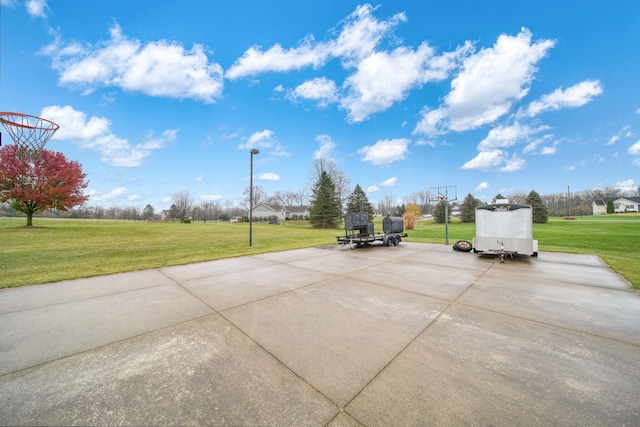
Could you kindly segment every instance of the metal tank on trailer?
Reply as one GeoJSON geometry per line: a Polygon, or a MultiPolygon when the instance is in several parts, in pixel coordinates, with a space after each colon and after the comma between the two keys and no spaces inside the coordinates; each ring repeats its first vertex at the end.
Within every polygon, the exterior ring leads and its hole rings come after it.
{"type": "Polygon", "coordinates": [[[375,242],[380,242],[385,246],[396,246],[400,244],[402,238],[408,236],[404,231],[404,220],[400,217],[394,217],[388,216],[383,219],[383,233],[375,233],[374,224],[369,222],[369,217],[361,205],[360,212],[349,212],[344,216],[345,232],[345,236],[336,236],[339,245],[348,245],[352,249],[358,246],[368,245],[375,242]]]}

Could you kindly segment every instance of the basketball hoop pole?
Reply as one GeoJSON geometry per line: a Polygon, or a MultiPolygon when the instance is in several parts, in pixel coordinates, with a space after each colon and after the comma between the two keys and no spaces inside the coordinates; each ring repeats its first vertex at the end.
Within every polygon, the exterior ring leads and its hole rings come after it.
{"type": "Polygon", "coordinates": [[[430,198],[430,201],[446,202],[445,203],[444,207],[445,211],[445,244],[449,245],[449,238],[448,227],[449,223],[448,219],[449,215],[448,208],[449,202],[457,200],[457,186],[444,186],[442,187],[433,187],[429,188],[430,194],[433,190],[437,196],[434,198],[430,198]]]}

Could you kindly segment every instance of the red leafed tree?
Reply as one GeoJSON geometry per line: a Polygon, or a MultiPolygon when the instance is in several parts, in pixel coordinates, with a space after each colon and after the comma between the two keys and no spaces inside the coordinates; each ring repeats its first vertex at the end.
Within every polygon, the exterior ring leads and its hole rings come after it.
{"type": "Polygon", "coordinates": [[[89,184],[84,180],[86,176],[82,171],[81,165],[77,162],[67,160],[62,153],[42,149],[41,155],[22,159],[18,155],[18,148],[14,145],[8,145],[0,148],[0,202],[8,202],[12,208],[27,215],[27,226],[32,226],[32,219],[33,215],[53,208],[65,211],[86,201],[88,197],[83,195],[83,191],[89,184]]]}

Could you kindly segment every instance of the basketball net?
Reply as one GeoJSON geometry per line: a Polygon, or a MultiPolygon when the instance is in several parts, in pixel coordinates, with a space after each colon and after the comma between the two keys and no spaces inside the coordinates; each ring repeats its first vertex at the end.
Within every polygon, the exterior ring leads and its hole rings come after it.
{"type": "Polygon", "coordinates": [[[59,125],[46,119],[26,114],[11,112],[0,112],[0,121],[5,129],[9,134],[15,144],[18,148],[18,157],[21,159],[36,158],[40,158],[42,150],[48,141],[59,128],[59,125]]]}

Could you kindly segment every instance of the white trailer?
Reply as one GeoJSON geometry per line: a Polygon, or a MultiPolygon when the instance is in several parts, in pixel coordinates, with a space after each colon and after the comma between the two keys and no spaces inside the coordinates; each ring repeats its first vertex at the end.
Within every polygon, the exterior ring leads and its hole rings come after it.
{"type": "Polygon", "coordinates": [[[502,200],[497,203],[477,207],[475,211],[475,217],[476,235],[472,242],[473,252],[494,252],[500,254],[502,259],[505,253],[511,255],[517,254],[528,255],[536,257],[538,253],[538,241],[533,239],[533,228],[532,207],[525,204],[512,204],[502,200]]]}

